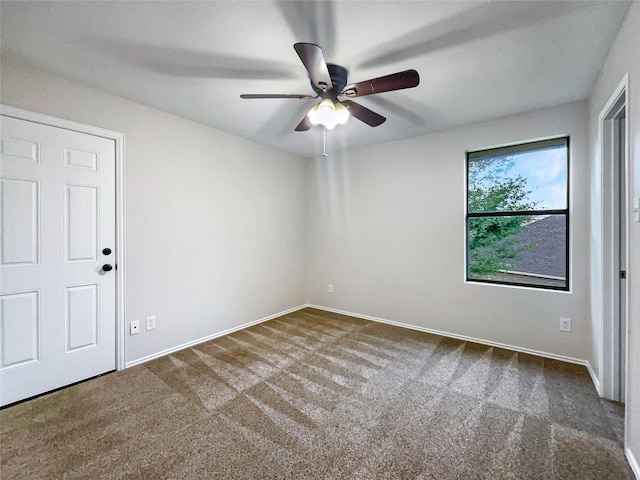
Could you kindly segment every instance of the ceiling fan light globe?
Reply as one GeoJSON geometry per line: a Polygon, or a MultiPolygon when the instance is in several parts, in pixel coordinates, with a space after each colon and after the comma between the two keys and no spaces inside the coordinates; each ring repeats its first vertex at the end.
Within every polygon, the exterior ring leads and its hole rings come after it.
{"type": "Polygon", "coordinates": [[[346,124],[350,116],[349,110],[341,103],[339,102],[335,104],[334,115],[337,121],[337,124],[342,125],[346,124]]]}
{"type": "Polygon", "coordinates": [[[327,126],[328,124],[333,123],[333,119],[334,115],[335,107],[331,99],[324,99],[318,106],[318,111],[317,116],[319,124],[327,126]]]}
{"type": "Polygon", "coordinates": [[[309,120],[312,125],[321,125],[318,111],[319,107],[319,104],[316,104],[308,111],[307,116],[309,120]]]}
{"type": "Polygon", "coordinates": [[[320,111],[319,118],[319,123],[326,126],[330,124],[334,123],[333,114],[333,112],[324,112],[320,111]]]}
{"type": "Polygon", "coordinates": [[[333,112],[335,109],[335,105],[331,99],[327,98],[321,101],[318,107],[320,112],[321,111],[329,111],[333,112]]]}
{"type": "Polygon", "coordinates": [[[325,125],[327,129],[332,130],[338,125],[340,125],[340,123],[336,117],[334,117],[336,116],[332,117],[330,121],[328,121],[325,125]]]}
{"type": "Polygon", "coordinates": [[[341,125],[346,123],[350,115],[348,109],[339,102],[334,103],[332,100],[327,98],[318,104],[315,105],[308,111],[307,116],[312,125],[321,125],[330,130],[334,129],[337,125],[341,125]]]}

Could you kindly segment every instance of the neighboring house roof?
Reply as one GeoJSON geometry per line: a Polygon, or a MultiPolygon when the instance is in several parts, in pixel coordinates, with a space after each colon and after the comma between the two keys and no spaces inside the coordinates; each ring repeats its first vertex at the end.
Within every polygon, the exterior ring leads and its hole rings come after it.
{"type": "Polygon", "coordinates": [[[566,278],[566,215],[551,215],[535,221],[526,226],[518,236],[523,245],[537,245],[520,253],[519,258],[512,260],[510,271],[552,276],[566,278]]]}

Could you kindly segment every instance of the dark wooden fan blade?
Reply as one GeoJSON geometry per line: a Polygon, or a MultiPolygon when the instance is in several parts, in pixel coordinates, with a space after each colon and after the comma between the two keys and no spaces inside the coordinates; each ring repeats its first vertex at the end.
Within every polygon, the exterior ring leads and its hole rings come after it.
{"type": "Polygon", "coordinates": [[[348,85],[343,89],[342,94],[351,97],[359,97],[379,93],[415,87],[419,85],[419,75],[417,71],[412,69],[365,81],[348,85]]]}
{"type": "Polygon", "coordinates": [[[317,96],[308,95],[300,94],[241,94],[240,97],[244,99],[268,99],[285,98],[306,99],[310,99],[317,98],[317,96]]]}
{"type": "Polygon", "coordinates": [[[349,111],[352,116],[373,127],[377,127],[386,121],[386,118],[361,105],[350,100],[345,100],[341,102],[349,111]]]}
{"type": "Polygon", "coordinates": [[[309,74],[309,77],[314,85],[319,89],[325,91],[330,91],[333,87],[328,69],[322,50],[318,45],[311,43],[297,43],[293,46],[309,74]]]}
{"type": "Polygon", "coordinates": [[[295,129],[295,131],[307,131],[310,129],[312,125],[309,120],[307,116],[305,114],[305,116],[295,129]]]}

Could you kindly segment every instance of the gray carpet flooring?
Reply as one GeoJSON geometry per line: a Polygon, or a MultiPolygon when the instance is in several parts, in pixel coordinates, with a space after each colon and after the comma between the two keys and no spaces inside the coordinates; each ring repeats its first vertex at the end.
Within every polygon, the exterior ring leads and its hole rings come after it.
{"type": "Polygon", "coordinates": [[[584,367],[310,309],[305,309],[114,374],[109,374],[0,411],[1,476],[3,480],[45,478],[246,479],[633,479],[617,435],[584,367]]]}

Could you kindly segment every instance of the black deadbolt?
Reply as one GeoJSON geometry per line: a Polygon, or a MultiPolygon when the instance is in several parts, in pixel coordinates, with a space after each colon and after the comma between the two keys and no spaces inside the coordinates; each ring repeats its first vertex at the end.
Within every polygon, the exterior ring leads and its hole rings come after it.
{"type": "Polygon", "coordinates": [[[109,248],[104,248],[102,251],[103,255],[107,256],[111,254],[112,252],[113,251],[109,248]]]}
{"type": "Polygon", "coordinates": [[[104,264],[102,267],[102,270],[106,272],[108,272],[112,270],[113,269],[112,265],[108,264],[104,264]]]}

